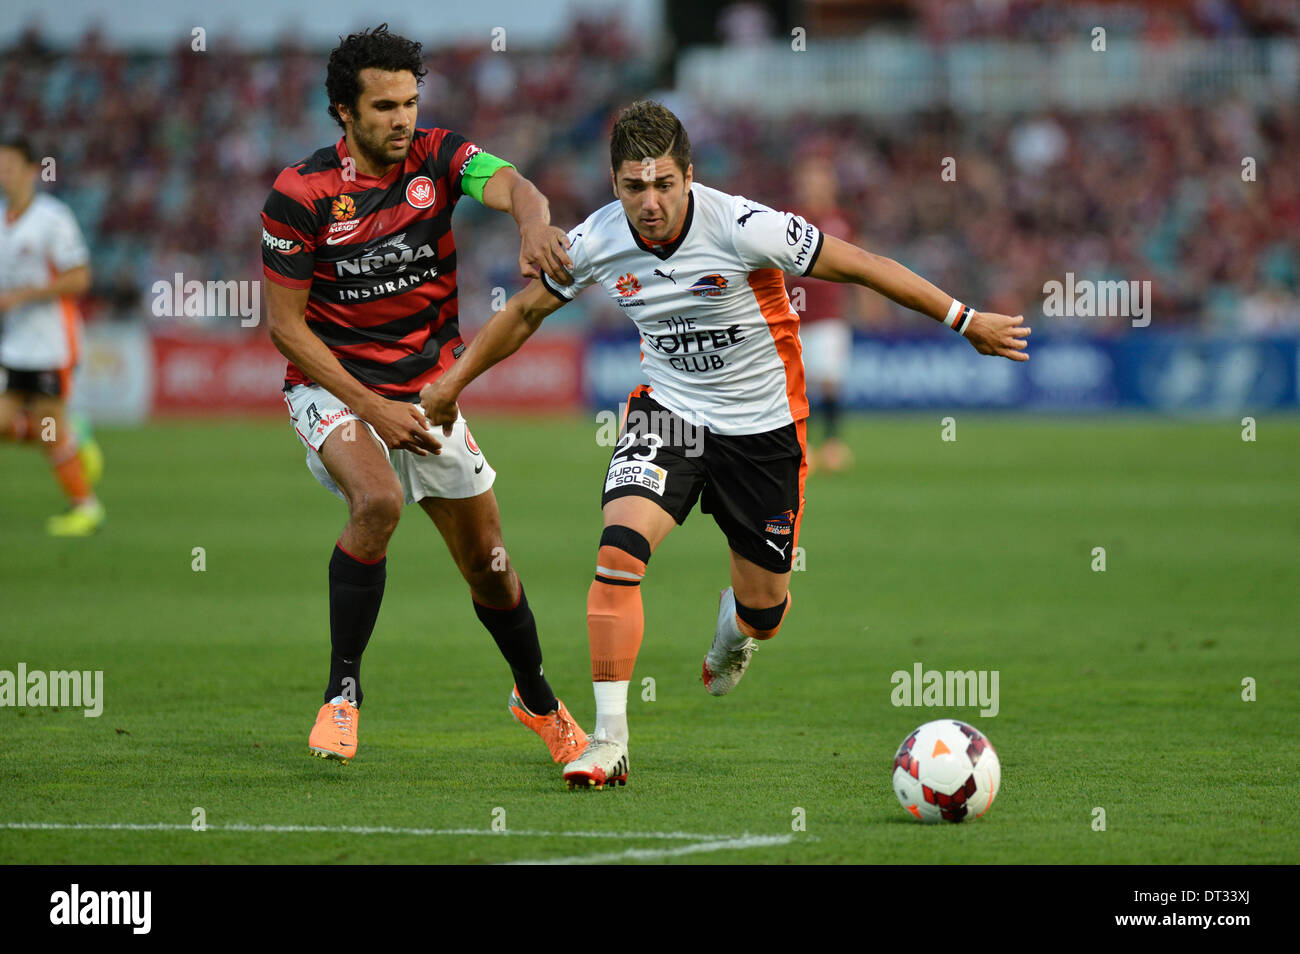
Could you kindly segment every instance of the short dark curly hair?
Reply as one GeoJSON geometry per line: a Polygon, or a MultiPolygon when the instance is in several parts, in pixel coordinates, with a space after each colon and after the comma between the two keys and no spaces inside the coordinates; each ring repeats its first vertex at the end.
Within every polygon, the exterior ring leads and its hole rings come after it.
{"type": "Polygon", "coordinates": [[[675,160],[684,176],[691,163],[691,144],[686,131],[677,116],[659,102],[643,99],[632,104],[619,113],[611,131],[610,148],[611,167],[616,174],[624,161],[642,162],[645,157],[656,158],[666,155],[675,160]]]}
{"type": "Polygon", "coordinates": [[[390,32],[386,22],[371,30],[365,30],[340,38],[340,45],[330,53],[325,86],[329,101],[328,112],[341,127],[346,127],[335,105],[341,103],[355,113],[361,88],[359,74],[363,69],[372,68],[393,72],[410,71],[420,85],[427,71],[422,64],[422,44],[390,32]]]}

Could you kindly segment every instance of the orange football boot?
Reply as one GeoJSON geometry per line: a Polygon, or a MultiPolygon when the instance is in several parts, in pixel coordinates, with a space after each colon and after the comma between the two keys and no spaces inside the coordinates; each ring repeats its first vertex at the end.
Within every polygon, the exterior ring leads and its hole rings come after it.
{"type": "Polygon", "coordinates": [[[322,706],[309,737],[309,754],[319,757],[338,760],[345,763],[350,762],[356,752],[358,739],[359,709],[351,702],[341,697],[335,697],[335,700],[322,706]]]}
{"type": "Polygon", "coordinates": [[[567,764],[577,757],[587,745],[587,735],[571,716],[561,700],[557,699],[558,709],[545,715],[534,714],[524,704],[515,685],[512,690],[508,705],[509,711],[518,721],[538,734],[546,744],[554,761],[561,764],[567,764]]]}

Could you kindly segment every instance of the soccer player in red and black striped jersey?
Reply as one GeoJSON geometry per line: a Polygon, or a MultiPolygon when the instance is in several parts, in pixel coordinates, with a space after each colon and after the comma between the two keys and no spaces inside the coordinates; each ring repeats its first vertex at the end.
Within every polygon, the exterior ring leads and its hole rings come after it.
{"type": "Polygon", "coordinates": [[[556,762],[567,762],[581,752],[587,739],[545,679],[534,617],[505,551],[492,484],[495,476],[461,417],[450,436],[435,437],[417,403],[420,389],[438,378],[463,350],[457,322],[456,250],[451,225],[452,210],[463,195],[513,216],[520,227],[522,276],[570,283],[566,233],[550,225],[547,200],[510,165],[446,128],[416,128],[422,45],[387,31],[387,25],[348,36],[331,54],[326,84],[331,114],[345,131],[339,141],[282,171],[261,213],[271,339],[288,360],[284,397],[314,477],[348,504],[349,517],[328,566],[332,656],[329,681],[308,745],[312,754],[348,762],[356,752],[361,693],[360,662],[376,621],[384,590],[386,550],[404,503],[419,503],[440,531],[469,588],[479,618],[492,635],[515,677],[508,707],[515,717],[542,736],[556,762]]]}

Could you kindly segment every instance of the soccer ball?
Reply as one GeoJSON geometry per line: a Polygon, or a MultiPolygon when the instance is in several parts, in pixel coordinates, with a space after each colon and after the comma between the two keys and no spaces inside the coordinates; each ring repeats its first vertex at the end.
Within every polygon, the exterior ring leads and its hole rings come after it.
{"type": "Polygon", "coordinates": [[[941,719],[924,724],[912,732],[901,744],[894,759],[892,785],[901,805],[918,820],[929,823],[943,821],[956,823],[983,815],[991,805],[1000,784],[1000,762],[994,749],[980,732],[966,723],[949,719],[941,719]]]}

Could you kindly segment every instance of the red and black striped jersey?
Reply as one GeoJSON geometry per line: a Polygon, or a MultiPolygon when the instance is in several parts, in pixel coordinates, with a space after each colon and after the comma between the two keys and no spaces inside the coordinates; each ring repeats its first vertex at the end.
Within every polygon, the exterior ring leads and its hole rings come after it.
{"type": "MultiPolygon", "coordinates": [[[[451,224],[452,211],[462,194],[462,178],[479,148],[453,131],[437,128],[416,130],[406,159],[379,179],[358,172],[343,139],[280,172],[262,212],[264,273],[269,280],[293,289],[311,289],[306,311],[306,322],[351,375],[377,393],[391,398],[412,399],[451,364],[464,347],[459,333],[455,246],[451,224]]],[[[284,387],[309,382],[305,374],[289,361],[284,387]]]]}

